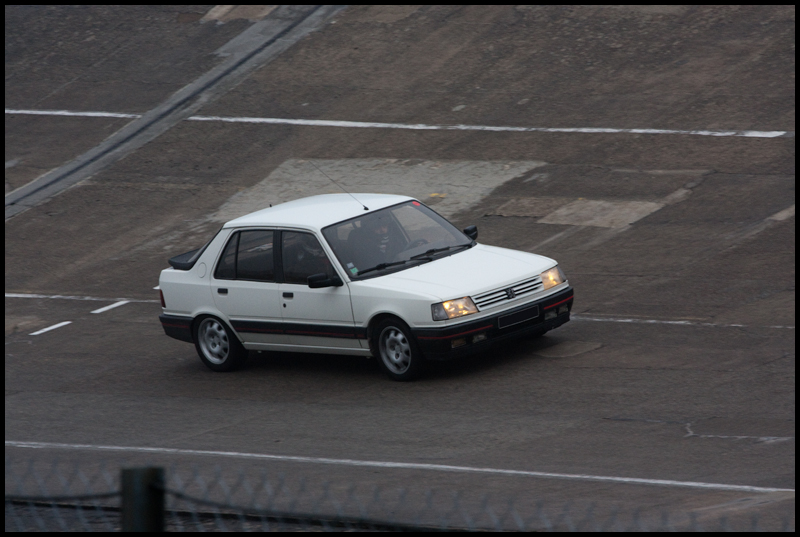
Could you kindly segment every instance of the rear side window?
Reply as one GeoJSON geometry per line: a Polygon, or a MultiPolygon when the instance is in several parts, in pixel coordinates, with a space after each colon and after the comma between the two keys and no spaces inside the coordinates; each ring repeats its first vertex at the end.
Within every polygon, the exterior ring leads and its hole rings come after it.
{"type": "Polygon", "coordinates": [[[263,281],[275,281],[274,260],[274,232],[264,230],[239,231],[230,238],[223,252],[215,271],[215,279],[237,279],[263,281]]]}
{"type": "Polygon", "coordinates": [[[215,278],[220,279],[235,279],[236,277],[235,267],[236,257],[236,250],[238,245],[239,233],[237,232],[230,238],[216,269],[215,274],[215,278]]]}

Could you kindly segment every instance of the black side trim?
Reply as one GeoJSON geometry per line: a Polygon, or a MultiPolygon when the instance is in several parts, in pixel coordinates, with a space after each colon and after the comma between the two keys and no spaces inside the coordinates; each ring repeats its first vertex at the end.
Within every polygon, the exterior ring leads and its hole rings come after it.
{"type": "Polygon", "coordinates": [[[192,319],[188,317],[183,317],[163,314],[159,315],[159,319],[166,334],[167,335],[178,340],[193,343],[192,330],[191,331],[192,319]]]}
{"type": "Polygon", "coordinates": [[[350,339],[366,339],[366,329],[352,326],[330,325],[324,325],[301,323],[256,321],[247,321],[233,320],[231,323],[233,328],[238,332],[265,333],[295,335],[303,335],[319,337],[326,337],[350,339]]]}
{"type": "Polygon", "coordinates": [[[230,322],[234,330],[238,332],[259,333],[265,333],[284,334],[283,327],[282,328],[283,323],[279,322],[240,321],[236,320],[231,320],[230,322]]]}
{"type": "Polygon", "coordinates": [[[318,325],[295,323],[284,323],[284,332],[287,334],[337,338],[354,339],[366,339],[366,330],[352,326],[322,325],[318,325]]]}

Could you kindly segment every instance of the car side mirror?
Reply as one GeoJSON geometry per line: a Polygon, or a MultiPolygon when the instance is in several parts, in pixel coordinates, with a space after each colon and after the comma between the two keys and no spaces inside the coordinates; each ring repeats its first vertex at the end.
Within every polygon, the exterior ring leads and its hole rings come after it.
{"type": "Polygon", "coordinates": [[[473,240],[476,240],[478,236],[478,230],[476,225],[471,225],[463,229],[463,233],[473,240]]]}
{"type": "Polygon", "coordinates": [[[307,281],[310,288],[322,288],[334,286],[336,287],[343,286],[343,282],[336,274],[331,277],[324,273],[318,273],[320,274],[315,274],[308,277],[307,281]]]}

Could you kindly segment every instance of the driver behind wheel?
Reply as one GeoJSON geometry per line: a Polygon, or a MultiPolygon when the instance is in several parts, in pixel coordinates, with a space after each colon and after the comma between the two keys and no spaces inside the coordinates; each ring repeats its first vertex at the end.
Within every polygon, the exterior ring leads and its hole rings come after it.
{"type": "Polygon", "coordinates": [[[366,216],[361,221],[361,227],[347,240],[358,252],[362,267],[371,266],[381,263],[393,261],[397,255],[406,247],[406,241],[390,220],[390,216],[384,213],[366,216]]]}

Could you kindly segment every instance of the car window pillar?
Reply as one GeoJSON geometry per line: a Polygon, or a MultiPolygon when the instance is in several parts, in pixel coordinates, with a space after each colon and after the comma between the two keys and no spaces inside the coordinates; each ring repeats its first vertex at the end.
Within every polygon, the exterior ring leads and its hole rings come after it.
{"type": "Polygon", "coordinates": [[[285,283],[283,265],[283,230],[275,230],[274,240],[277,247],[273,247],[275,254],[274,258],[275,266],[275,279],[277,283],[285,283]]]}

